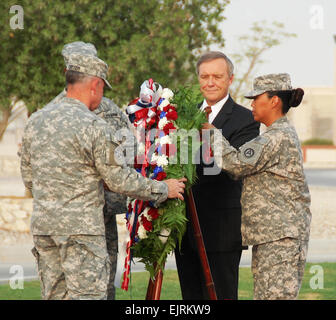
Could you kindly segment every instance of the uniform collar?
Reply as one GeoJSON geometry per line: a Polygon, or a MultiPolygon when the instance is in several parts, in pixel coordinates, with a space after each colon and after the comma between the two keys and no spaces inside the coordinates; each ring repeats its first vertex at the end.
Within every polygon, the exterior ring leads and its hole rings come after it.
{"type": "Polygon", "coordinates": [[[281,127],[285,124],[288,124],[289,122],[286,116],[284,116],[280,118],[273,122],[266,130],[266,131],[271,130],[276,128],[281,127]]]}
{"type": "Polygon", "coordinates": [[[65,102],[70,104],[74,107],[79,107],[80,109],[84,111],[91,112],[86,105],[77,99],[66,97],[65,97],[60,101],[65,102]]]}

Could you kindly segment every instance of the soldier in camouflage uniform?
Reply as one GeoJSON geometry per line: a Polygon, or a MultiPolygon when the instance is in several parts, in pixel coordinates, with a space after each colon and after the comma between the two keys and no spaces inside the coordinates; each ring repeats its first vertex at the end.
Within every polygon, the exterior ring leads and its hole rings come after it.
{"type": "MultiPolygon", "coordinates": [[[[115,289],[114,282],[117,266],[118,240],[118,234],[116,218],[116,214],[126,213],[127,210],[126,205],[126,201],[127,197],[124,195],[110,191],[107,187],[104,191],[105,204],[103,208],[105,228],[106,230],[106,236],[107,250],[110,258],[111,264],[110,281],[109,279],[108,287],[107,300],[115,300],[115,289]]],[[[99,107],[93,111],[98,116],[102,118],[117,132],[123,132],[127,137],[123,144],[125,147],[131,149],[127,155],[133,155],[132,160],[134,162],[134,154],[136,150],[135,140],[131,130],[130,129],[130,123],[127,117],[117,105],[111,100],[105,97],[103,97],[99,107]]]]}
{"type": "Polygon", "coordinates": [[[67,83],[67,96],[60,100],[55,106],[51,105],[35,113],[29,118],[22,141],[21,160],[21,173],[25,186],[32,190],[34,200],[31,226],[34,242],[33,252],[37,260],[43,299],[107,299],[107,285],[110,275],[110,262],[106,246],[105,229],[103,212],[104,198],[102,178],[110,190],[135,198],[153,201],[157,205],[169,197],[183,199],[184,179],[177,180],[172,179],[161,182],[144,178],[134,170],[124,165],[123,155],[118,152],[118,141],[114,139],[115,134],[106,122],[90,111],[96,109],[101,101],[104,85],[110,86],[106,80],[107,66],[102,60],[90,55],[71,54],[69,58],[66,75],[67,83]]]}
{"type": "MultiPolygon", "coordinates": [[[[110,275],[108,289],[107,300],[115,300],[115,289],[114,282],[117,265],[118,241],[118,233],[116,219],[116,214],[124,213],[127,211],[126,204],[126,196],[116,193],[110,191],[106,189],[104,191],[105,204],[103,208],[106,233],[107,248],[111,263],[110,275]]],[[[97,109],[93,110],[94,113],[105,120],[115,131],[124,130],[128,130],[128,140],[132,142],[130,123],[127,116],[122,111],[113,101],[103,96],[102,100],[97,109]]],[[[90,43],[85,43],[81,41],[77,41],[65,45],[62,51],[63,58],[66,66],[70,54],[75,53],[97,56],[97,51],[94,45],[90,43]]],[[[67,95],[65,89],[47,105],[55,106],[63,98],[67,95]]],[[[127,147],[134,149],[129,152],[129,154],[134,154],[136,147],[134,141],[133,144],[127,147]]]]}
{"type": "Polygon", "coordinates": [[[252,99],[253,113],[255,120],[265,124],[267,128],[263,134],[241,146],[238,150],[231,146],[218,130],[208,124],[204,125],[204,129],[211,129],[211,142],[214,152],[214,157],[219,167],[227,171],[235,177],[243,179],[243,187],[241,199],[242,209],[242,240],[244,245],[252,245],[252,269],[254,280],[254,299],[295,299],[298,295],[302,280],[307,252],[311,220],[310,203],[310,196],[303,168],[303,162],[300,143],[294,127],[290,124],[285,115],[291,107],[299,106],[303,96],[303,89],[292,89],[289,74],[272,74],[255,78],[254,83],[254,90],[244,97],[252,99]]]}

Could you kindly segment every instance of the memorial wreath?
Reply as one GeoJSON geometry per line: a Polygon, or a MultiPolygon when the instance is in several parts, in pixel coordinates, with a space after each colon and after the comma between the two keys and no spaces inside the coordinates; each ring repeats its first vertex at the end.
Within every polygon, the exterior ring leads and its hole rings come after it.
{"type": "MultiPolygon", "coordinates": [[[[178,89],[174,92],[168,88],[164,88],[150,78],[141,85],[139,97],[129,104],[126,111],[132,124],[136,130],[137,146],[137,152],[134,163],[134,168],[145,177],[155,180],[161,181],[165,179],[187,177],[186,189],[190,188],[197,178],[196,167],[193,160],[202,143],[199,137],[199,131],[206,120],[206,116],[197,106],[201,98],[199,91],[191,87],[178,89]]],[[[128,232],[124,270],[121,288],[127,291],[132,258],[137,258],[143,263],[153,279],[158,270],[163,270],[168,255],[173,252],[177,244],[180,246],[183,235],[186,229],[186,209],[185,202],[178,199],[169,199],[156,208],[152,202],[135,199],[128,199],[128,210],[126,214],[126,224],[128,232]]]]}

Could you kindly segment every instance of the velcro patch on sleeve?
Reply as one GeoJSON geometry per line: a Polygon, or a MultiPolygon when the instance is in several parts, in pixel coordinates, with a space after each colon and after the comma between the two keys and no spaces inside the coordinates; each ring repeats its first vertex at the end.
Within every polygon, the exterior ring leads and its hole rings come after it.
{"type": "Polygon", "coordinates": [[[106,159],[105,163],[109,165],[116,166],[120,166],[124,165],[124,156],[121,148],[118,143],[115,142],[112,137],[112,132],[108,131],[106,133],[106,159]]]}
{"type": "Polygon", "coordinates": [[[240,160],[241,161],[248,164],[252,166],[255,166],[258,161],[259,160],[265,145],[270,141],[267,137],[259,136],[253,140],[246,143],[242,146],[240,147],[239,151],[240,151],[238,156],[240,160]]]}

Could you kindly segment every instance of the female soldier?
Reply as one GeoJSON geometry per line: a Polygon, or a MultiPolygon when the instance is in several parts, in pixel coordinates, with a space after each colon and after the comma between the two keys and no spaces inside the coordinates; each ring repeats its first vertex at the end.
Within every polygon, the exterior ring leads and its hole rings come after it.
{"type": "Polygon", "coordinates": [[[237,178],[243,179],[243,187],[241,199],[242,209],[242,239],[244,245],[253,245],[252,252],[252,271],[254,279],[254,299],[293,299],[297,298],[301,285],[307,253],[311,217],[310,206],[310,196],[303,169],[303,163],[300,143],[295,130],[285,116],[290,107],[297,107],[301,102],[304,93],[302,89],[292,89],[290,78],[288,74],[269,74],[255,79],[253,85],[253,91],[244,97],[253,99],[252,106],[254,119],[266,125],[267,129],[263,134],[242,146],[237,150],[231,146],[218,130],[209,124],[204,124],[203,129],[211,129],[211,144],[217,165],[237,178]]]}

